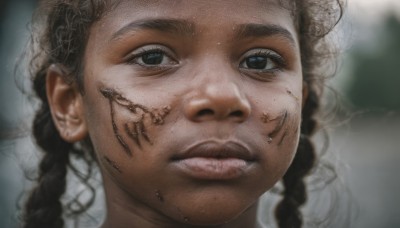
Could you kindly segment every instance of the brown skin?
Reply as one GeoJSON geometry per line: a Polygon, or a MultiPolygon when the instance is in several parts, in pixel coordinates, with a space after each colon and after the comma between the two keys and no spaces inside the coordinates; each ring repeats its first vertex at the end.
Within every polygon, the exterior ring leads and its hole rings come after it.
{"type": "Polygon", "coordinates": [[[199,225],[207,225],[213,227],[255,227],[256,208],[259,197],[281,178],[291,163],[298,143],[301,114],[301,102],[304,93],[299,48],[295,27],[289,12],[272,1],[169,0],[165,1],[123,1],[92,26],[85,54],[84,83],[85,94],[81,95],[74,84],[65,83],[61,78],[64,73],[55,65],[48,70],[48,91],[53,117],[62,136],[67,141],[74,142],[90,136],[102,171],[107,204],[107,214],[103,227],[195,227],[199,225]],[[178,169],[174,158],[190,146],[206,140],[219,143],[234,142],[239,144],[251,154],[253,159],[233,178],[197,178],[178,169]],[[259,26],[246,26],[255,28],[252,33],[238,33],[244,24],[271,25],[278,26],[288,32],[262,32],[259,26]],[[269,62],[262,71],[247,61],[258,56],[269,62]],[[148,62],[149,53],[161,55],[161,62],[155,65],[143,64],[148,62]],[[167,20],[163,26],[141,22],[155,19],[167,20]],[[116,92],[122,99],[111,99],[104,90],[116,92]],[[171,21],[185,24],[165,29],[171,21]],[[162,122],[154,121],[153,116],[162,115],[162,122]],[[266,115],[272,118],[281,117],[274,121],[265,121],[266,115]],[[133,22],[131,29],[120,29],[133,22]],[[142,109],[126,108],[133,105],[142,109]],[[288,113],[282,122],[282,113],[288,113]]]}

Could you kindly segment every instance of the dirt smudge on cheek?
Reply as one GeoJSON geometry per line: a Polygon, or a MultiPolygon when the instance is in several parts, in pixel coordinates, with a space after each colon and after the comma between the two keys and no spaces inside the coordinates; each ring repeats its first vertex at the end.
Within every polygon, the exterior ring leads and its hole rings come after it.
{"type": "Polygon", "coordinates": [[[143,105],[135,103],[126,98],[120,93],[113,89],[109,88],[100,88],[99,90],[102,95],[109,100],[112,125],[114,134],[128,156],[132,157],[132,149],[128,145],[125,138],[121,134],[120,128],[118,127],[116,119],[116,109],[120,109],[128,111],[132,114],[131,120],[122,124],[123,131],[130,140],[141,150],[143,144],[142,141],[145,141],[151,145],[154,144],[153,143],[148,133],[147,128],[145,124],[145,120],[149,118],[151,125],[163,125],[166,117],[170,112],[172,107],[166,106],[160,109],[151,109],[143,105]]]}
{"type": "Polygon", "coordinates": [[[300,98],[295,95],[294,95],[292,91],[288,89],[286,89],[287,94],[296,100],[296,103],[299,103],[300,102],[300,98]]]}
{"type": "MultiPolygon", "coordinates": [[[[277,123],[274,129],[268,134],[267,139],[268,144],[270,144],[272,143],[274,138],[283,130],[285,125],[286,126],[288,122],[288,119],[291,119],[288,111],[286,110],[276,117],[272,117],[267,113],[263,113],[261,117],[261,121],[264,123],[277,122],[277,123]]],[[[280,140],[278,141],[278,145],[282,144],[283,140],[287,137],[288,133],[286,128],[285,131],[282,136],[280,140]]]]}
{"type": "Polygon", "coordinates": [[[109,101],[110,105],[110,110],[112,125],[113,130],[114,134],[126,153],[130,156],[132,156],[132,152],[131,150],[125,141],[122,137],[119,132],[119,130],[116,124],[115,119],[115,114],[114,107],[111,100],[109,101]]]}
{"type": "Polygon", "coordinates": [[[103,158],[107,163],[109,165],[113,168],[119,173],[122,174],[122,171],[116,162],[112,160],[108,157],[107,156],[103,156],[103,158]]]}
{"type": "Polygon", "coordinates": [[[282,130],[285,125],[289,115],[287,110],[286,110],[276,119],[278,122],[278,123],[274,129],[273,131],[268,134],[269,143],[272,143],[272,141],[282,130]]]}
{"type": "Polygon", "coordinates": [[[281,146],[283,143],[285,139],[288,135],[288,130],[286,129],[278,143],[278,146],[281,146]]]}
{"type": "Polygon", "coordinates": [[[280,117],[281,116],[278,116],[274,118],[270,116],[270,114],[264,112],[261,117],[261,121],[264,123],[267,123],[278,120],[280,117]]]}
{"type": "Polygon", "coordinates": [[[292,115],[290,115],[286,124],[286,126],[283,134],[281,138],[278,143],[278,146],[280,146],[284,144],[286,138],[290,136],[295,136],[298,134],[299,128],[298,122],[296,118],[292,115]]]}

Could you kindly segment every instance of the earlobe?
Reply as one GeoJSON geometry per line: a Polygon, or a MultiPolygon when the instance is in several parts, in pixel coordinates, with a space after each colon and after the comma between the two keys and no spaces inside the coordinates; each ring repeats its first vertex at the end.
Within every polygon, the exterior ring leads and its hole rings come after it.
{"type": "Polygon", "coordinates": [[[72,143],[82,140],[87,136],[87,128],[83,113],[83,105],[82,96],[75,83],[66,81],[66,72],[61,65],[52,64],[48,69],[46,77],[46,88],[47,96],[53,120],[61,137],[66,141],[72,143]]]}

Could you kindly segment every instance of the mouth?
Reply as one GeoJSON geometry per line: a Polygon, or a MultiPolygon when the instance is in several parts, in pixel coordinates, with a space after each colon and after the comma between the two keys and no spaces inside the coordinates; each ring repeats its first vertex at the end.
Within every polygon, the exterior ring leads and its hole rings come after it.
{"type": "Polygon", "coordinates": [[[231,142],[205,141],[193,145],[172,157],[172,164],[178,171],[180,173],[186,176],[197,179],[210,180],[226,180],[237,179],[243,176],[249,171],[256,160],[255,154],[254,156],[247,147],[237,142],[231,142]]]}

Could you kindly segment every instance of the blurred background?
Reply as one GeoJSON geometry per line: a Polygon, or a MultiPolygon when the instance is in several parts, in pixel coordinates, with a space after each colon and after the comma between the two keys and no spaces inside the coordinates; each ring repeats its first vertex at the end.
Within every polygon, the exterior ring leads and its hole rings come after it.
{"type": "MultiPolygon", "coordinates": [[[[345,188],[336,193],[339,200],[342,194],[351,196],[345,199],[352,203],[343,213],[348,213],[351,220],[348,227],[365,228],[391,228],[400,227],[400,176],[400,4],[400,0],[349,0],[345,17],[333,37],[342,49],[338,73],[328,84],[337,91],[340,108],[337,112],[335,120],[324,127],[329,134],[329,147],[323,158],[336,167],[338,180],[345,188]]],[[[34,155],[35,148],[31,141],[29,133],[25,132],[25,136],[17,139],[6,138],[9,134],[20,135],[31,120],[33,105],[17,88],[16,83],[26,85],[22,78],[14,76],[14,65],[22,64],[20,56],[26,45],[29,34],[28,24],[35,6],[34,0],[0,0],[0,63],[0,102],[1,106],[0,119],[0,228],[17,227],[18,215],[17,204],[23,190],[30,183],[25,181],[24,172],[28,175],[33,161],[37,160],[37,155],[34,155]]],[[[322,140],[322,135],[318,135],[315,139],[322,140]]],[[[331,101],[332,94],[326,98],[331,101]]],[[[332,224],[327,227],[339,227],[332,224]]]]}

